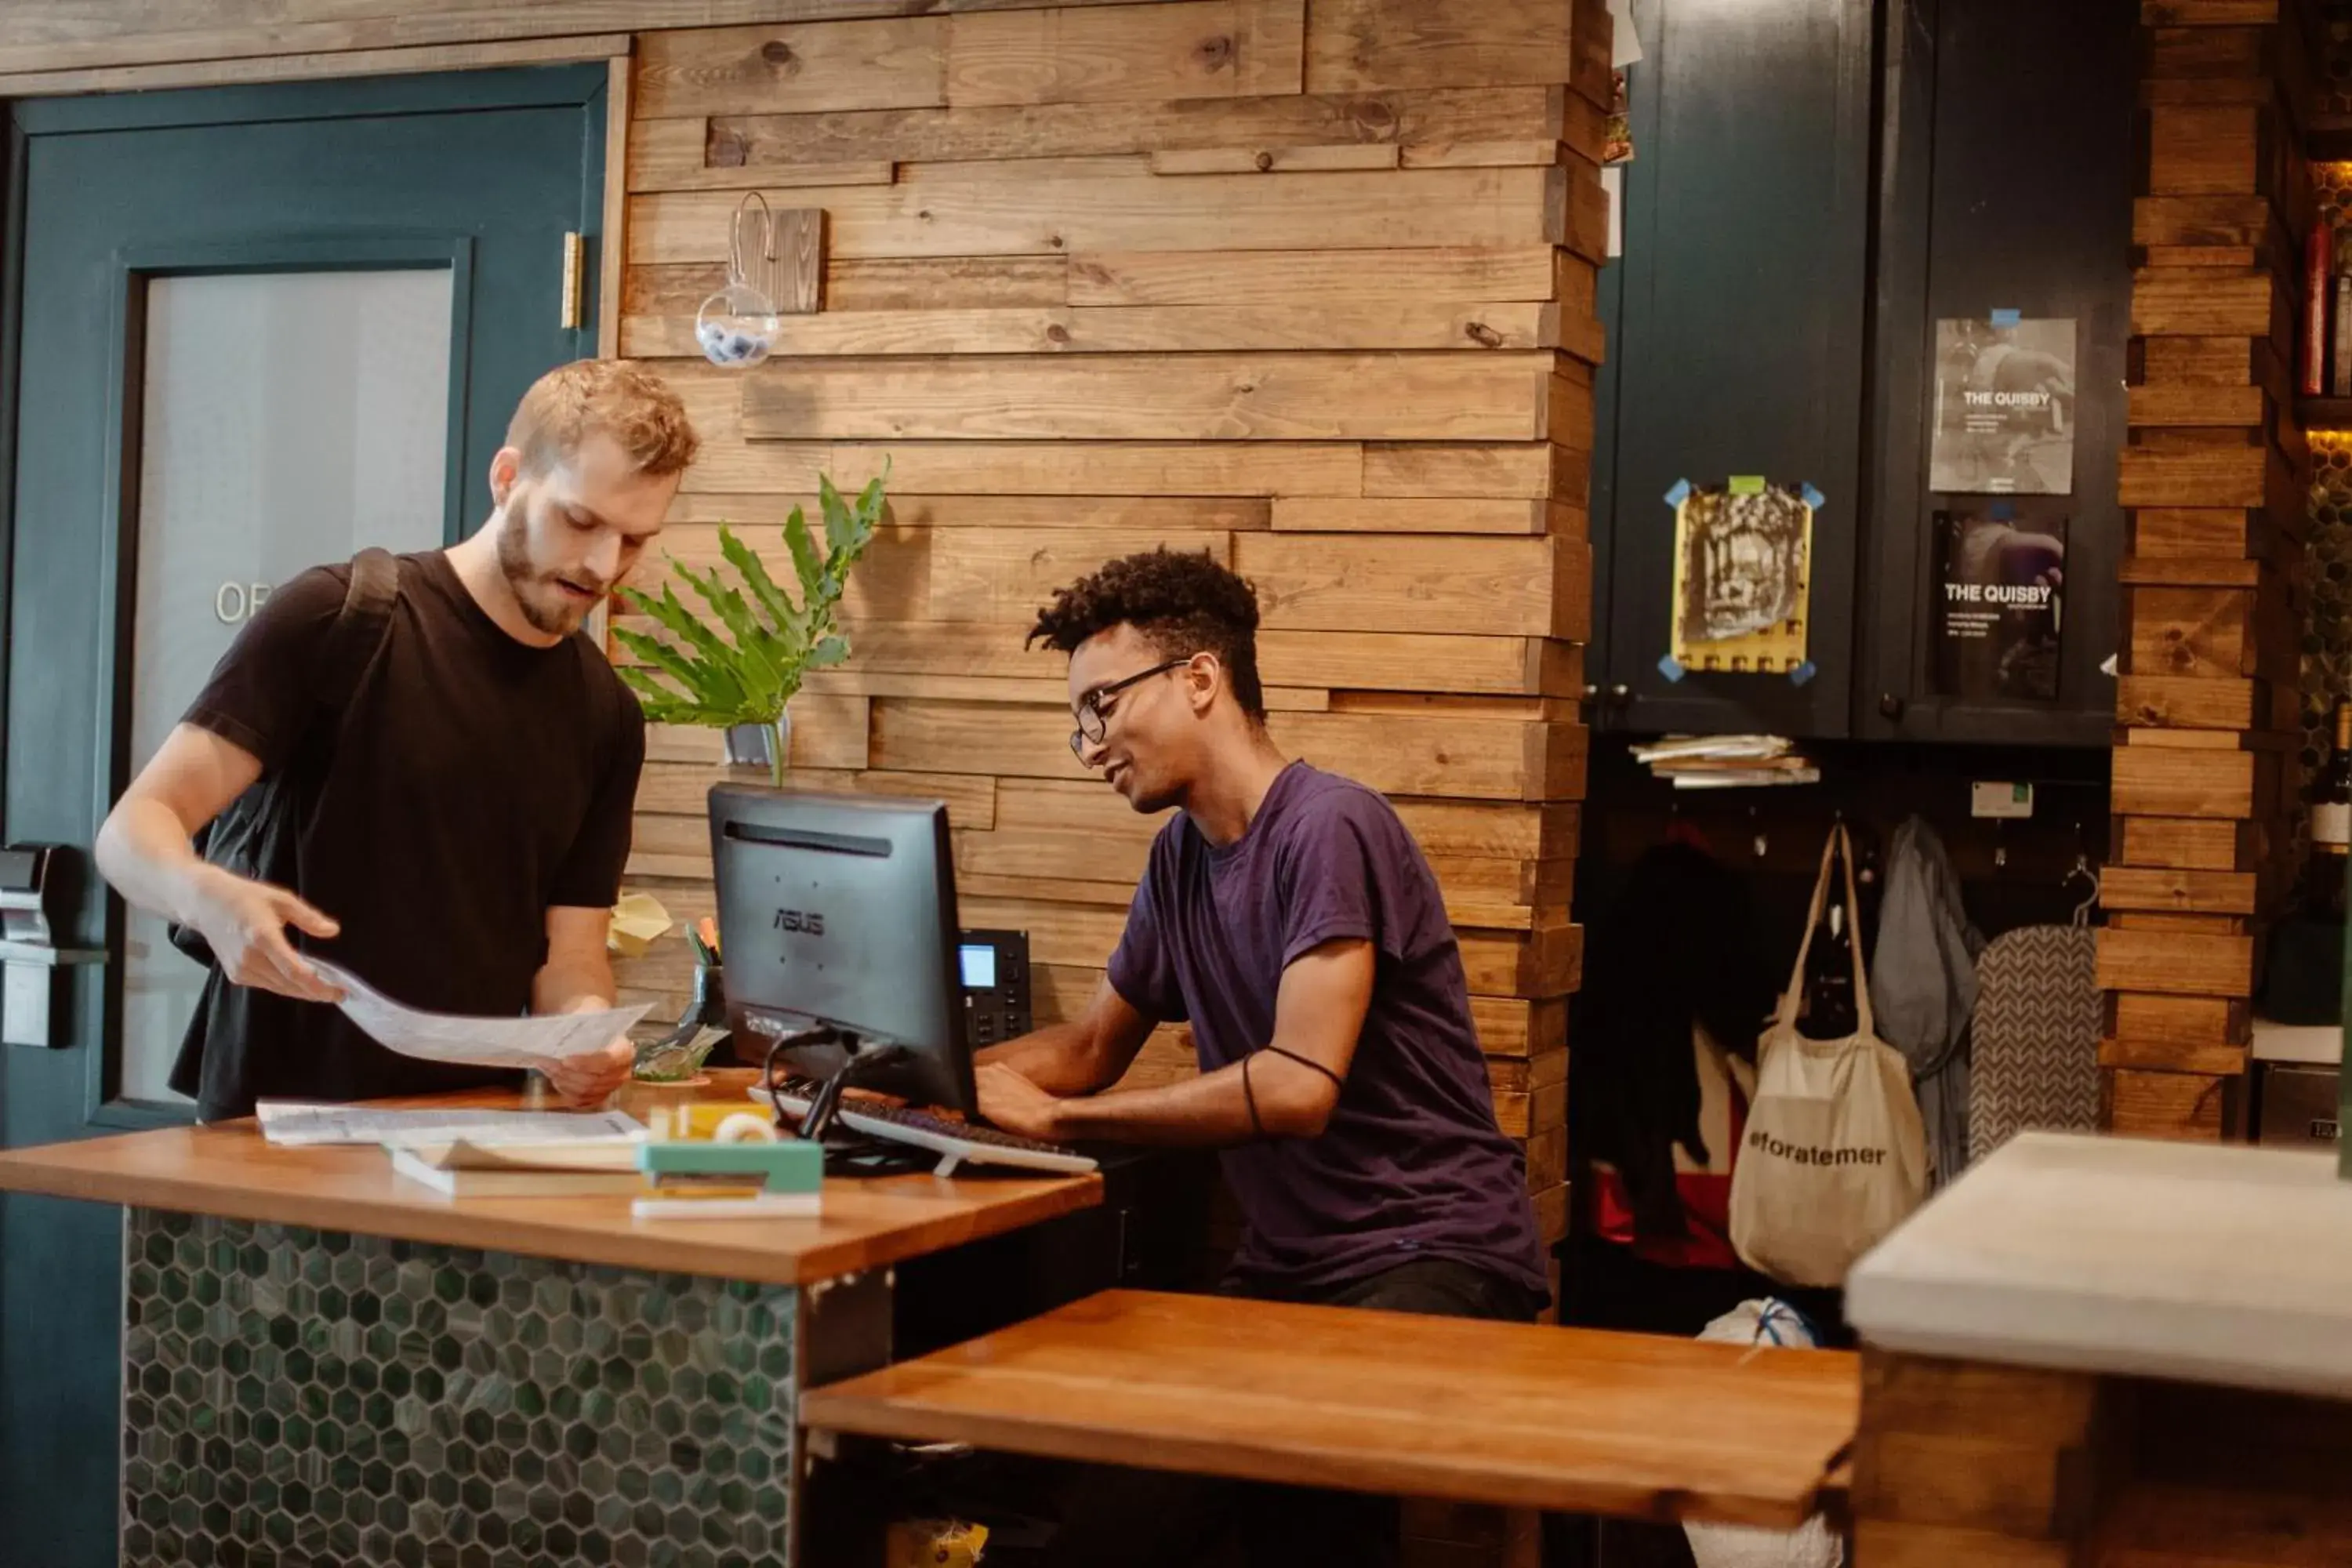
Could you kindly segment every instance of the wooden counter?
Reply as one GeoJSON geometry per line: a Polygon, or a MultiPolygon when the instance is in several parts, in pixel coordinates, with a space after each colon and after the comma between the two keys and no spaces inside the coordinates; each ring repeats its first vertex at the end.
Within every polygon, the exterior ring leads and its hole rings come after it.
{"type": "Polygon", "coordinates": [[[2342,1476],[2352,1457],[2352,1193],[2327,1153],[2025,1133],[1972,1168],[1860,1262],[1848,1279],[1847,1314],[1864,1342],[1862,1416],[1853,1495],[1858,1568],[2218,1568],[2352,1561],[2352,1519],[2342,1476]]]}
{"type": "MultiPolygon", "coordinates": [[[[824,1560],[804,1543],[814,1480],[799,1443],[802,1389],[881,1367],[892,1355],[894,1263],[1099,1204],[1100,1178],[828,1179],[821,1218],[634,1222],[626,1194],[563,1199],[449,1199],[395,1175],[380,1148],[272,1148],[251,1121],[148,1131],[0,1153],[0,1190],[123,1205],[121,1562],[278,1561],[294,1542],[305,1560],[390,1563],[420,1538],[462,1561],[675,1562],[686,1568],[824,1560]]],[[[693,1095],[632,1088],[621,1101],[634,1114],[693,1095]]],[[[719,1074],[701,1097],[740,1102],[749,1072],[719,1074]]],[[[512,1093],[399,1103],[518,1109],[512,1093]]]]}
{"type": "Polygon", "coordinates": [[[815,1428],[914,1441],[956,1443],[1064,1459],[1501,1506],[1793,1529],[1822,1508],[1841,1509],[1856,1417],[1858,1377],[1851,1352],[1709,1343],[1663,1337],[1215,1297],[1108,1290],[991,1335],[804,1394],[803,1419],[815,1428]]]}
{"type": "Polygon", "coordinates": [[[2027,1132],[1983,1161],[1857,1265],[1848,1281],[1847,1317],[1870,1343],[1890,1350],[2074,1371],[2191,1381],[2352,1398],[2352,1184],[2338,1179],[2334,1153],[2027,1132]]]}
{"type": "MultiPolygon", "coordinates": [[[[204,1127],[182,1127],[0,1152],[0,1190],[614,1266],[793,1286],[858,1272],[1030,1225],[1100,1202],[1098,1176],[1024,1179],[919,1174],[825,1182],[823,1216],[805,1219],[635,1221],[625,1194],[562,1198],[452,1200],[395,1174],[379,1149],[357,1147],[279,1148],[265,1143],[251,1120],[204,1127]]],[[[514,1108],[516,1097],[476,1094],[388,1104],[514,1108]]],[[[740,1100],[749,1071],[720,1075],[705,1097],[740,1100]]],[[[624,1108],[635,1110],[646,1090],[625,1091],[624,1108]]]]}

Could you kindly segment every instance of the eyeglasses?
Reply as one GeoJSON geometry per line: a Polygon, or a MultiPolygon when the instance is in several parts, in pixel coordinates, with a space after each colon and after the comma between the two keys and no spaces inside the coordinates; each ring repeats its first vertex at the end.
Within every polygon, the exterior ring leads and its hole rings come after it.
{"type": "Polygon", "coordinates": [[[1083,763],[1086,746],[1101,743],[1107,736],[1108,710],[1104,705],[1107,700],[1146,679],[1188,664],[1192,655],[1171,659],[1123,679],[1097,687],[1082,697],[1075,711],[1078,725],[1069,735],[1069,746],[1083,763]]]}

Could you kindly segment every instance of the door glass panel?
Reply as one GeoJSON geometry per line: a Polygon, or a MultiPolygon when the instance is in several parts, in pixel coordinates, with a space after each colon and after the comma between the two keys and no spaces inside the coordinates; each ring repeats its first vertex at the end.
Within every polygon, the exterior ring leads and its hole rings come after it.
{"type": "MultiPolygon", "coordinates": [[[[248,273],[153,279],[147,287],[131,709],[131,773],[145,765],[197,695],[217,659],[270,590],[312,565],[347,559],[365,545],[415,552],[443,543],[452,282],[447,269],[248,273]]],[[[121,1098],[174,1100],[164,1083],[202,986],[203,970],[169,945],[162,920],[132,910],[124,950],[121,1098]]]]}

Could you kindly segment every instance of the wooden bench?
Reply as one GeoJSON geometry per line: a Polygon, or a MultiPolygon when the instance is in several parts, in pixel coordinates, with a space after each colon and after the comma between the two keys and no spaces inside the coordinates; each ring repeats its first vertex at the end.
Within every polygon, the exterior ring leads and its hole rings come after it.
{"type": "Polygon", "coordinates": [[[1791,1527],[1823,1508],[1842,1514],[1859,1409],[1858,1362],[1851,1352],[1759,1349],[1655,1337],[1194,1296],[1110,1290],[960,1346],[806,1393],[801,1418],[811,1429],[912,1441],[950,1442],[1046,1458],[1566,1512],[1791,1527]]]}

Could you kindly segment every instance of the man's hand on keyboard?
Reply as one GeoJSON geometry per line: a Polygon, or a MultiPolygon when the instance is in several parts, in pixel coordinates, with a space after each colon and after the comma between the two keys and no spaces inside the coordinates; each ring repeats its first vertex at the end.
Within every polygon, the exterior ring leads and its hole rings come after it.
{"type": "Polygon", "coordinates": [[[1061,1127],[1063,1102],[1010,1067],[993,1063],[978,1066],[974,1075],[980,1111],[984,1119],[1003,1131],[1049,1142],[1066,1142],[1061,1127]]]}

